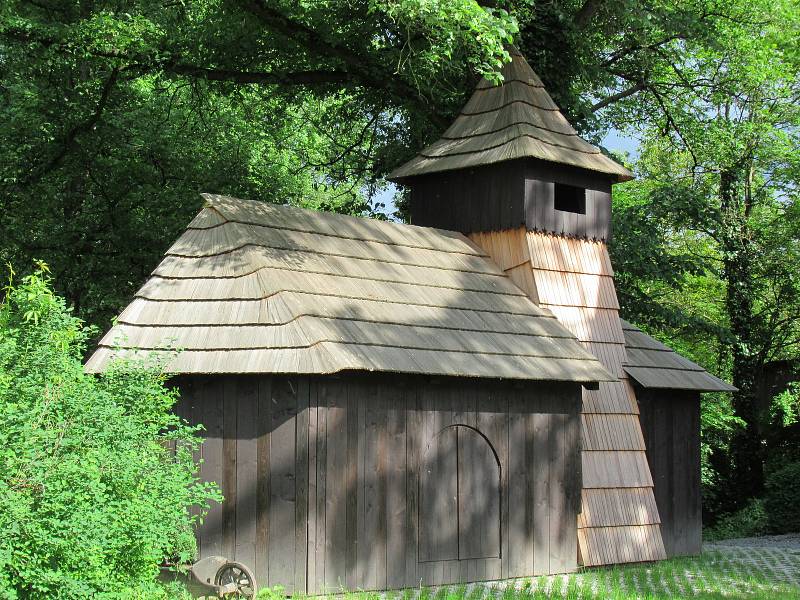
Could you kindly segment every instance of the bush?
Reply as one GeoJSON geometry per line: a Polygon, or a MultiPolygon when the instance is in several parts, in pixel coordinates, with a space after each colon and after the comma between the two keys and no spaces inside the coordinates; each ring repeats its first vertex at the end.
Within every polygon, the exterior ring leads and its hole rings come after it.
{"type": "Polygon", "coordinates": [[[767,513],[762,499],[752,499],[745,507],[733,513],[720,517],[715,525],[704,530],[703,535],[704,539],[709,541],[747,537],[761,536],[767,534],[767,513]]]}
{"type": "Polygon", "coordinates": [[[177,395],[164,386],[165,378],[153,365],[140,362],[118,363],[100,377],[84,374],[81,359],[88,333],[50,288],[44,264],[35,273],[23,279],[19,286],[8,285],[0,310],[0,598],[126,598],[164,595],[155,582],[159,563],[166,557],[192,558],[194,550],[192,507],[205,507],[209,499],[219,497],[214,487],[200,483],[192,454],[200,442],[195,432],[171,413],[177,395]]]}
{"type": "Polygon", "coordinates": [[[768,521],[768,528],[771,533],[779,533],[800,532],[800,512],[797,506],[797,501],[800,496],[800,462],[791,462],[768,475],[765,484],[766,490],[764,502],[768,521]]]}

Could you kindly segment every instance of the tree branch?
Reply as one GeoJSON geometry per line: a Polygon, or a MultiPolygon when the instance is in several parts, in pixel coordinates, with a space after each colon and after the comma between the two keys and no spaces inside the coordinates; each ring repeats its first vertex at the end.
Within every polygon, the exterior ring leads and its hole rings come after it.
{"type": "Polygon", "coordinates": [[[114,67],[111,72],[102,89],[100,97],[94,111],[87,120],[73,126],[67,133],[58,152],[40,169],[32,174],[22,184],[29,185],[38,181],[47,174],[57,168],[65,158],[76,146],[78,137],[82,134],[91,131],[98,124],[107,105],[112,91],[118,80],[120,72],[120,68],[114,67]]]}
{"type": "Polygon", "coordinates": [[[593,105],[590,110],[594,113],[609,105],[646,89],[647,85],[642,82],[640,82],[626,89],[607,97],[593,105]]]}
{"type": "Polygon", "coordinates": [[[228,69],[209,68],[183,63],[168,63],[163,66],[163,70],[170,73],[214,81],[224,81],[241,84],[273,84],[296,85],[320,85],[352,82],[353,78],[349,73],[339,70],[313,70],[282,72],[257,72],[228,69]]]}
{"type": "Polygon", "coordinates": [[[397,77],[389,76],[384,65],[377,64],[366,56],[353,51],[345,45],[330,39],[304,23],[293,19],[274,7],[271,3],[265,0],[238,0],[238,4],[246,11],[254,15],[272,31],[316,54],[321,58],[334,58],[344,65],[345,71],[364,86],[389,92],[396,100],[410,102],[429,116],[437,126],[446,127],[447,123],[431,110],[431,106],[426,102],[419,90],[397,77]]]}
{"type": "Polygon", "coordinates": [[[573,20],[575,27],[580,30],[585,29],[591,22],[604,3],[604,0],[586,0],[583,5],[576,14],[573,20]]]}

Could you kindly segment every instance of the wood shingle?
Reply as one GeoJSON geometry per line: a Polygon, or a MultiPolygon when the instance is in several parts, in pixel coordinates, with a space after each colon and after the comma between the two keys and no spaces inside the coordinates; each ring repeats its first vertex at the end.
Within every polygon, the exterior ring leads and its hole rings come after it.
{"type": "Polygon", "coordinates": [[[621,319],[625,342],[627,359],[623,367],[630,377],[644,388],[682,390],[689,390],[701,392],[734,392],[737,388],[714,376],[698,365],[678,354],[673,350],[649,336],[628,322],[621,319]]]}
{"type": "Polygon", "coordinates": [[[565,118],[523,56],[515,48],[510,48],[511,60],[501,71],[503,82],[497,86],[483,78],[460,114],[439,140],[424,149],[414,158],[391,173],[389,178],[401,182],[409,178],[434,173],[477,167],[519,159],[535,159],[582,168],[608,175],[620,182],[633,178],[630,171],[602,153],[599,149],[582,139],[565,118]]]}
{"type": "Polygon", "coordinates": [[[87,365],[88,371],[101,371],[114,356],[144,351],[168,355],[170,370],[179,373],[272,373],[329,374],[347,370],[380,371],[452,376],[587,382],[613,378],[601,365],[550,312],[535,305],[474,243],[457,233],[266,204],[206,194],[207,205],[192,222],[102,341],[87,365]]]}

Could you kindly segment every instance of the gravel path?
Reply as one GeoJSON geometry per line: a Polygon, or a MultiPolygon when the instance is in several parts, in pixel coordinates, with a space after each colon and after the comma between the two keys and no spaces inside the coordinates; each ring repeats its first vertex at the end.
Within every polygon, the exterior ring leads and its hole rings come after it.
{"type": "Polygon", "coordinates": [[[705,543],[705,547],[710,548],[729,547],[733,546],[738,547],[746,547],[751,548],[755,547],[784,548],[800,550],[800,533],[769,536],[731,539],[705,543]]]}
{"type": "MultiPolygon", "coordinates": [[[[418,589],[395,593],[383,593],[376,596],[356,596],[350,600],[527,600],[536,591],[553,600],[565,600],[576,597],[603,600],[609,597],[622,597],[632,600],[652,597],[682,599],[698,597],[706,598],[745,597],[755,593],[760,598],[785,598],[787,589],[791,589],[789,597],[796,598],[800,592],[800,534],[735,539],[705,543],[701,557],[678,558],[673,561],[636,564],[580,571],[571,575],[516,579],[470,584],[466,586],[445,586],[426,590],[418,589]]],[[[333,594],[326,598],[341,600],[345,597],[333,594]]]]}
{"type": "Polygon", "coordinates": [[[737,564],[751,567],[754,571],[763,573],[768,579],[793,585],[800,586],[800,534],[788,534],[784,535],[732,539],[713,542],[704,545],[704,551],[717,552],[737,564]]]}

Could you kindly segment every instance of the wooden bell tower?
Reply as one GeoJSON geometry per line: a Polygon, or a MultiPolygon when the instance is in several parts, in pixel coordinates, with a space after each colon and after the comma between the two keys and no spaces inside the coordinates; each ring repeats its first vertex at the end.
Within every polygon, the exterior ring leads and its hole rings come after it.
{"type": "Polygon", "coordinates": [[[623,369],[625,347],[607,242],[610,237],[611,198],[612,184],[633,178],[628,170],[579,137],[547,93],[543,85],[521,54],[512,48],[512,61],[503,68],[500,86],[483,79],[455,121],[440,139],[391,174],[390,179],[409,187],[412,224],[460,231],[472,239],[540,306],[550,310],[618,380],[583,392],[582,423],[582,496],[578,527],[579,561],[586,566],[665,559],[665,552],[634,389],[623,369]]]}

